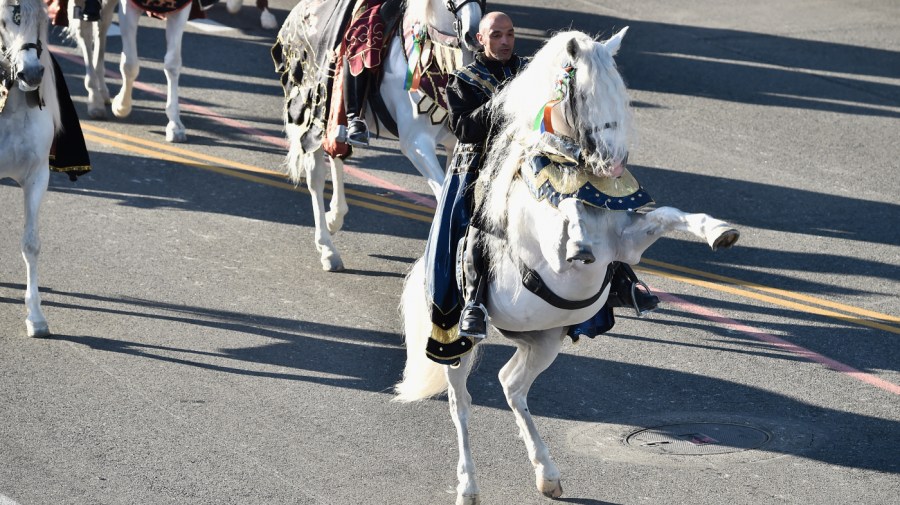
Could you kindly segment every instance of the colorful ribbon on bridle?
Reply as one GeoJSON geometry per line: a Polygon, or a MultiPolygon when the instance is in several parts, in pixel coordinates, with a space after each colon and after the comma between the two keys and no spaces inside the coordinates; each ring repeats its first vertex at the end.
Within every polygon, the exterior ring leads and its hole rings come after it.
{"type": "Polygon", "coordinates": [[[404,89],[408,91],[417,91],[421,80],[422,72],[420,62],[421,55],[426,41],[426,29],[423,24],[417,23],[411,27],[412,43],[407,54],[408,67],[404,84],[404,89]]]}
{"type": "Polygon", "coordinates": [[[571,80],[575,75],[575,66],[571,63],[567,63],[563,67],[558,77],[554,87],[554,97],[543,105],[536,116],[533,125],[533,129],[541,133],[545,132],[554,133],[551,116],[553,107],[564,100],[567,96],[571,80]]]}

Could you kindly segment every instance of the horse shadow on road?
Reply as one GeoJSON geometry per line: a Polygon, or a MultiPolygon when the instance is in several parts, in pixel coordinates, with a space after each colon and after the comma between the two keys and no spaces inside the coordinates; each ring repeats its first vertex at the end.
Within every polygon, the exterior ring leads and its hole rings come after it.
{"type": "MultiPolygon", "coordinates": [[[[807,445],[785,449],[785,453],[845,467],[900,473],[900,464],[888,448],[897,446],[900,425],[898,421],[833,409],[760,388],[695,373],[571,354],[564,350],[554,364],[535,382],[529,397],[529,408],[538,416],[588,423],[633,424],[673,410],[673,404],[695,414],[698,422],[712,413],[724,413],[737,418],[769,419],[771,423],[787,423],[799,430],[807,430],[812,441],[807,445]]],[[[384,394],[388,402],[392,385],[399,380],[406,353],[397,334],[329,324],[166,303],[145,299],[108,297],[47,289],[45,306],[118,317],[150,318],[166,326],[165,335],[195,334],[198,326],[218,332],[234,332],[273,340],[270,344],[214,350],[202,350],[144,342],[125,333],[121,338],[101,335],[56,335],[50,339],[81,345],[97,352],[115,353],[138,359],[153,359],[173,365],[195,367],[209,374],[236,374],[253,378],[280,379],[384,394]]],[[[468,381],[474,404],[493,410],[508,410],[495,374],[511,356],[514,348],[497,335],[485,342],[480,360],[468,381]]],[[[719,332],[721,359],[739,359],[750,356],[768,359],[785,359],[758,343],[746,345],[740,340],[719,332]]],[[[642,337],[614,331],[581,345],[603,345],[604,339],[628,339],[640,346],[642,337]]],[[[19,300],[3,299],[0,303],[19,304],[19,300]]],[[[724,330],[703,327],[713,333],[724,330]]]]}

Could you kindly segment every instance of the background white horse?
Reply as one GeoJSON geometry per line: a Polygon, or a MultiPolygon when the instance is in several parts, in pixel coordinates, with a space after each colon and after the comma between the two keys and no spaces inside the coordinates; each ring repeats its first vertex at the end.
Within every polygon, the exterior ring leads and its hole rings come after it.
{"type": "MultiPolygon", "coordinates": [[[[445,172],[436,155],[437,146],[442,145],[451,153],[457,141],[444,122],[433,124],[429,113],[420,114],[416,105],[421,97],[420,92],[409,92],[404,89],[408,67],[401,30],[388,42],[387,54],[382,66],[383,74],[378,91],[397,127],[401,151],[427,180],[436,197],[440,195],[445,172]]],[[[303,150],[300,140],[301,131],[285,117],[286,131],[290,146],[286,168],[292,180],[298,184],[305,176],[312,199],[315,223],[315,240],[323,269],[327,271],[343,271],[343,262],[332,240],[332,235],[340,230],[348,210],[344,192],[343,160],[330,157],[333,192],[327,213],[324,200],[325,179],[327,174],[324,152],[320,147],[308,153],[303,150]]],[[[408,0],[402,26],[411,26],[417,21],[443,34],[454,34],[463,50],[463,64],[468,63],[477,48],[475,38],[482,15],[483,4],[476,0],[408,0]]],[[[369,113],[366,118],[371,131],[387,132],[383,124],[376,124],[375,114],[369,113]]],[[[295,10],[303,7],[299,3],[295,10]]]]}
{"type": "MultiPolygon", "coordinates": [[[[559,470],[538,433],[526,400],[533,381],[556,359],[569,327],[588,320],[605,304],[610,289],[605,281],[609,264],[614,261],[636,264],[645,250],[663,235],[672,231],[686,231],[706,241],[713,249],[730,246],[738,239],[738,231],[706,214],[688,214],[667,206],[646,213],[606,210],[570,196],[553,205],[548,198],[536,198],[529,184],[528,161],[551,152],[581,162],[574,168],[560,168],[554,183],[570,189],[556,194],[564,196],[584,187],[583,182],[622,184],[633,179],[624,170],[632,124],[627,93],[613,60],[625,31],[621,31],[602,44],[580,32],[556,34],[536,55],[531,63],[496,98],[495,113],[502,117],[502,141],[490,154],[478,183],[486,185],[484,216],[490,235],[485,245],[493,266],[487,305],[492,325],[518,346],[514,355],[498,374],[534,468],[538,490],[552,499],[562,495],[559,470]],[[556,134],[534,132],[535,114],[550,100],[561,99],[549,115],[556,134]],[[524,272],[541,277],[546,291],[523,286],[524,272]]],[[[459,441],[457,504],[477,503],[480,498],[469,444],[468,427],[471,399],[465,385],[474,357],[470,351],[456,368],[437,365],[426,358],[425,344],[432,331],[425,293],[423,262],[419,260],[407,280],[402,299],[407,345],[407,360],[403,380],[396,387],[397,401],[416,401],[448,390],[450,408],[459,441]]]]}
{"type": "MultiPolygon", "coordinates": [[[[74,2],[70,2],[69,9],[70,26],[68,30],[74,37],[82,51],[86,70],[85,85],[88,95],[87,106],[89,116],[94,119],[106,118],[106,105],[111,103],[113,115],[121,119],[129,116],[132,110],[132,90],[140,70],[137,43],[137,31],[140,18],[144,11],[131,1],[102,0],[101,19],[98,23],[82,22],[73,15],[74,2]],[[118,18],[122,41],[122,55],[120,65],[122,87],[116,96],[110,101],[110,93],[105,80],[105,57],[106,35],[118,4],[119,10],[118,18]]],[[[183,34],[190,12],[191,7],[189,2],[185,7],[166,16],[166,53],[164,59],[164,71],[167,81],[166,115],[168,119],[166,130],[166,140],[170,142],[185,142],[187,138],[185,127],[180,119],[178,83],[182,65],[181,51],[183,34]]]]}
{"type": "Polygon", "coordinates": [[[56,84],[48,50],[42,48],[47,41],[49,18],[43,0],[0,0],[0,44],[3,48],[0,58],[0,103],[6,98],[6,104],[0,107],[0,178],[11,178],[23,188],[25,203],[25,224],[22,242],[22,252],[27,268],[27,281],[25,299],[27,309],[26,326],[28,336],[45,336],[50,334],[48,323],[41,309],[37,263],[41,245],[39,235],[38,211],[43,197],[47,189],[49,177],[49,157],[54,134],[60,127],[59,105],[56,93],[56,84]]]}

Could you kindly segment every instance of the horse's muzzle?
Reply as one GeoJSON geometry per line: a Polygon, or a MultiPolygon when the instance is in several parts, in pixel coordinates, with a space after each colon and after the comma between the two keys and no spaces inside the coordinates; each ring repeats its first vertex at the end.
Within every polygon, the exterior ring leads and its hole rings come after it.
{"type": "Polygon", "coordinates": [[[19,89],[24,92],[34,91],[40,86],[44,73],[44,66],[37,64],[39,65],[29,65],[16,73],[16,81],[17,79],[19,89]]]}

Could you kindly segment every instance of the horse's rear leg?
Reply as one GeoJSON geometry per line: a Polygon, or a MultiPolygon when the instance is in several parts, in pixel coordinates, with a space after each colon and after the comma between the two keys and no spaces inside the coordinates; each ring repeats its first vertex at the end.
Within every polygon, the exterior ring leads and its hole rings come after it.
{"type": "Polygon", "coordinates": [[[323,150],[319,149],[315,153],[300,155],[298,162],[302,163],[305,171],[308,189],[312,199],[315,228],[315,241],[316,247],[320,254],[320,263],[325,271],[342,271],[344,267],[341,257],[333,243],[327,220],[324,199],[326,172],[323,150]]]}
{"type": "Polygon", "coordinates": [[[179,96],[179,81],[182,64],[182,57],[181,50],[184,30],[190,13],[190,9],[182,9],[175,14],[168,15],[166,22],[166,52],[164,60],[164,70],[167,80],[167,91],[166,114],[169,121],[166,127],[166,141],[178,143],[186,142],[187,138],[185,128],[180,119],[179,96]]]}
{"type": "Polygon", "coordinates": [[[729,224],[705,214],[689,214],[672,207],[662,207],[646,214],[634,216],[632,222],[623,229],[619,260],[634,264],[638,263],[642,254],[647,248],[664,235],[672,231],[681,231],[690,233],[707,242],[713,250],[720,248],[728,248],[736,243],[740,235],[739,231],[729,224]]]}
{"type": "MultiPolygon", "coordinates": [[[[107,115],[105,106],[106,100],[103,95],[103,88],[105,84],[103,77],[103,65],[97,65],[98,41],[102,39],[94,28],[95,23],[83,22],[77,19],[72,19],[72,29],[77,30],[85,68],[85,74],[84,85],[87,92],[87,108],[89,117],[93,119],[105,119],[107,115]]],[[[108,89],[106,93],[108,99],[108,89]]]]}
{"type": "Polygon", "coordinates": [[[46,166],[36,170],[34,174],[23,183],[25,210],[25,226],[21,245],[23,257],[26,264],[27,274],[25,301],[27,310],[26,325],[27,335],[33,337],[41,337],[50,335],[49,327],[41,308],[41,300],[39,291],[38,260],[41,247],[38,218],[40,205],[48,186],[49,170],[46,166]]]}
{"type": "Polygon", "coordinates": [[[121,55],[120,70],[122,78],[122,86],[112,102],[112,111],[115,117],[122,118],[128,117],[132,110],[132,98],[133,86],[140,72],[140,64],[137,51],[137,33],[139,18],[141,11],[131,2],[126,1],[121,3],[118,17],[121,34],[122,51],[121,55]]]}
{"type": "Polygon", "coordinates": [[[534,381],[557,358],[565,335],[561,329],[509,336],[514,339],[518,349],[508,363],[499,371],[499,378],[508,402],[515,415],[516,421],[535,470],[536,486],[541,493],[550,498],[557,498],[562,495],[561,474],[540,436],[527,404],[527,396],[534,381]]]}
{"type": "Polygon", "coordinates": [[[332,186],[332,194],[329,205],[329,209],[326,215],[326,222],[328,230],[332,234],[337,233],[342,227],[344,222],[344,218],[349,211],[344,190],[344,166],[343,161],[337,158],[329,158],[331,162],[332,186]]]}
{"type": "Polygon", "coordinates": [[[449,385],[448,392],[448,400],[451,416],[457,431],[459,458],[457,468],[458,483],[456,505],[475,505],[479,503],[479,490],[475,475],[476,471],[471,452],[468,425],[471,408],[471,397],[466,386],[467,380],[473,361],[473,351],[462,357],[458,368],[446,367],[446,374],[449,385]]]}

